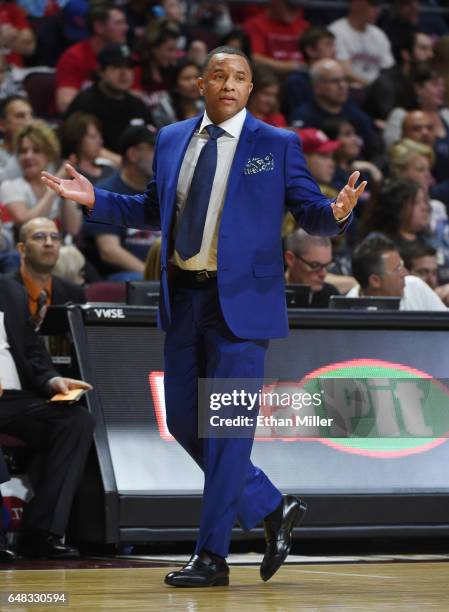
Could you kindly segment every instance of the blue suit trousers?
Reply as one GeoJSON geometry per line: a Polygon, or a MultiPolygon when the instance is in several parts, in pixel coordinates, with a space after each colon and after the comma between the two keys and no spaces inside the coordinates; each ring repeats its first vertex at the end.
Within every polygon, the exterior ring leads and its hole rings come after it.
{"type": "Polygon", "coordinates": [[[204,472],[204,489],[199,533],[195,553],[205,549],[224,558],[228,553],[233,527],[237,518],[245,531],[253,528],[278,506],[282,498],[280,491],[272,484],[263,471],[252,464],[250,460],[253,437],[222,438],[214,437],[199,438],[198,433],[198,379],[263,379],[264,363],[268,342],[263,340],[247,340],[235,337],[226,324],[220,307],[216,282],[210,282],[206,288],[196,289],[176,288],[172,300],[172,317],[165,341],[165,374],[164,379],[167,425],[170,432],[196,462],[204,472]]]}

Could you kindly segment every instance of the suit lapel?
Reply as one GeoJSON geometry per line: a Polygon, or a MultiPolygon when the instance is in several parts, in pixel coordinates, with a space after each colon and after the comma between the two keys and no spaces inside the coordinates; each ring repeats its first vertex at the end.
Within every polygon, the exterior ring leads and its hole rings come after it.
{"type": "Polygon", "coordinates": [[[169,198],[164,216],[164,226],[162,230],[169,231],[173,220],[173,213],[175,208],[177,188],[181,167],[190,141],[195,131],[200,125],[203,115],[201,115],[182,125],[179,136],[172,145],[173,156],[170,160],[173,170],[170,176],[167,192],[169,194],[169,198]]]}
{"type": "Polygon", "coordinates": [[[235,199],[235,194],[238,190],[240,181],[242,180],[244,167],[252,153],[256,138],[256,134],[258,127],[258,122],[247,110],[247,115],[240,135],[239,140],[234,157],[228,181],[223,214],[235,199]]]}

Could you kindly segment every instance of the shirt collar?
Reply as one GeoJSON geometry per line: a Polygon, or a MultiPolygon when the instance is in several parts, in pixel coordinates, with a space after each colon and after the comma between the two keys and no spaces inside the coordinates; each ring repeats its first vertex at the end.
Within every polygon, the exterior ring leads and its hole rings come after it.
{"type": "MultiPolygon", "coordinates": [[[[245,107],[232,117],[217,125],[225,130],[229,135],[235,138],[239,138],[241,132],[245,121],[247,112],[245,107]]],[[[213,123],[208,116],[206,110],[205,112],[200,126],[199,133],[201,133],[205,127],[213,123]]]]}
{"type": "Polygon", "coordinates": [[[52,291],[52,282],[51,275],[44,287],[39,287],[27,272],[22,264],[20,270],[22,276],[23,282],[29,296],[33,301],[37,302],[42,289],[46,290],[49,298],[50,298],[52,291]]]}

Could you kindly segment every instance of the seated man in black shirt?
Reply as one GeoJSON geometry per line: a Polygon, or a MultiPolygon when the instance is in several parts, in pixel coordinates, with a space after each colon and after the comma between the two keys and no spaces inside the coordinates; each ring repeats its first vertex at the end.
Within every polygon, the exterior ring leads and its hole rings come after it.
{"type": "Polygon", "coordinates": [[[0,400],[0,431],[21,439],[42,458],[38,477],[33,483],[34,495],[24,509],[19,540],[19,551],[22,555],[33,558],[72,558],[80,555],[76,549],[62,543],[61,538],[65,532],[73,499],[92,441],[94,422],[90,414],[78,403],[48,402],[49,398],[58,393],[66,394],[71,389],[91,390],[91,386],[87,382],[61,377],[53,367],[51,359],[41,339],[30,325],[26,291],[12,279],[1,278],[0,283],[0,370],[2,393],[0,400]]]}
{"type": "Polygon", "coordinates": [[[151,123],[151,113],[145,104],[137,97],[130,93],[134,78],[133,61],[130,50],[126,45],[114,44],[104,47],[98,56],[99,72],[99,80],[95,84],[78,94],[67,110],[67,116],[77,111],[93,114],[101,121],[105,147],[117,152],[120,135],[130,124],[132,120],[140,119],[144,123],[151,123]]]}
{"type": "MultiPolygon", "coordinates": [[[[160,235],[158,231],[140,230],[91,222],[85,217],[82,231],[84,255],[95,267],[99,274],[103,277],[113,281],[123,282],[143,279],[144,265],[149,249],[160,235]]],[[[119,151],[122,156],[122,169],[103,180],[98,182],[96,186],[101,189],[127,195],[135,195],[144,191],[152,176],[152,166],[154,154],[155,134],[145,126],[130,126],[122,134],[119,141],[119,151]]]]}
{"type": "Polygon", "coordinates": [[[301,229],[297,229],[285,237],[284,256],[287,269],[285,274],[286,284],[302,284],[309,285],[311,289],[310,308],[328,308],[330,296],[339,294],[337,288],[325,281],[328,269],[332,264],[332,246],[329,238],[322,236],[311,236],[301,229]]]}

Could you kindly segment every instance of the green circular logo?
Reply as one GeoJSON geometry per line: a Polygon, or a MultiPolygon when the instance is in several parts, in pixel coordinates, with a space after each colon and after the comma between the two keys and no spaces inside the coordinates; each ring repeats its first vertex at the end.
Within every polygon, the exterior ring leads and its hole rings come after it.
{"type": "Polygon", "coordinates": [[[324,401],[315,411],[322,417],[328,417],[338,406],[339,426],[347,433],[339,436],[331,428],[322,430],[322,437],[312,439],[342,451],[380,458],[399,457],[428,450],[444,442],[449,435],[449,388],[429,374],[402,364],[373,359],[357,359],[328,365],[309,373],[300,383],[310,394],[320,392],[324,401]]]}

